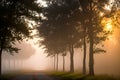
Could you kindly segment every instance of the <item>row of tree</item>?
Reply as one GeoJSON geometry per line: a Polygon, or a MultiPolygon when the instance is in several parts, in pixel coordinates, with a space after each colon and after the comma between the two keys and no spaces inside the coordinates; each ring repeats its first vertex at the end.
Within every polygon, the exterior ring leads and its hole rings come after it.
{"type": "MultiPolygon", "coordinates": [[[[45,18],[41,24],[38,28],[39,34],[40,32],[39,36],[43,38],[40,42],[41,45],[44,45],[44,49],[45,47],[47,54],[48,52],[48,56],[53,56],[57,55],[57,64],[58,62],[58,54],[60,54],[63,56],[63,60],[64,61],[64,56],[69,52],[70,56],[70,72],[74,72],[74,48],[83,48],[84,52],[83,64],[83,74],[86,74],[86,45],[89,44],[89,73],[90,75],[94,75],[94,53],[99,53],[104,52],[106,51],[101,48],[102,46],[102,44],[101,43],[106,40],[110,32],[104,30],[103,25],[101,25],[101,21],[103,18],[104,17],[110,17],[110,14],[108,13],[113,13],[113,11],[106,11],[104,8],[105,5],[109,4],[109,0],[45,0],[48,6],[43,9],[42,12],[42,13],[45,18]],[[104,16],[100,16],[101,11],[102,12],[104,13],[104,16]]],[[[117,9],[118,7],[119,6],[114,6],[111,8],[117,9]]],[[[113,5],[117,5],[117,3],[115,2],[111,4],[113,5]]],[[[57,65],[57,71],[58,69],[58,63],[57,65]]],[[[64,67],[63,65],[63,69],[64,69],[64,67]]]]}
{"type": "MultiPolygon", "coordinates": [[[[40,42],[40,44],[45,46],[47,54],[51,56],[62,54],[64,57],[68,51],[70,54],[70,71],[74,73],[74,48],[75,48],[83,47],[84,49],[83,72],[85,75],[86,71],[85,61],[86,59],[86,44],[89,44],[89,71],[90,75],[94,75],[94,61],[93,54],[97,52],[103,52],[105,51],[99,48],[96,48],[98,44],[105,40],[107,36],[108,32],[105,32],[101,26],[100,21],[101,21],[101,17],[99,15],[100,11],[104,12],[104,7],[108,2],[108,0],[43,0],[46,1],[47,7],[42,8],[42,13],[44,18],[43,20],[39,19],[39,15],[41,14],[41,8],[39,4],[38,5],[37,0],[27,0],[29,1],[23,0],[0,0],[0,75],[1,73],[1,58],[3,51],[7,51],[11,53],[14,52],[18,52],[19,48],[15,47],[15,42],[17,41],[21,41],[25,38],[26,38],[30,37],[31,29],[31,28],[27,26],[26,19],[29,20],[36,20],[41,23],[39,27],[38,28],[39,34],[40,32],[39,36],[43,38],[40,42]]],[[[112,14],[114,13],[113,12],[117,10],[116,5],[119,4],[119,1],[115,0],[112,14]]]]}
{"type": "Polygon", "coordinates": [[[6,51],[11,53],[16,52],[20,51],[19,50],[16,46],[15,48],[15,42],[18,41],[20,42],[21,41],[26,38],[30,37],[31,30],[32,29],[28,27],[28,23],[26,23],[26,19],[35,19],[33,20],[37,19],[35,15],[36,13],[41,11],[41,10],[37,3],[36,4],[36,0],[27,0],[29,1],[23,0],[0,0],[0,75],[1,73],[1,59],[3,51],[6,51]]]}

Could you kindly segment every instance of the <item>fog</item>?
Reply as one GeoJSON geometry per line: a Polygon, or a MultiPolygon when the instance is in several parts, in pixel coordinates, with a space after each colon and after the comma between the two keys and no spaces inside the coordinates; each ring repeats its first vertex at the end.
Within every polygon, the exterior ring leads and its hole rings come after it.
{"type": "MultiPolygon", "coordinates": [[[[29,41],[24,41],[20,44],[17,43],[17,45],[21,50],[20,49],[19,53],[15,53],[14,55],[11,55],[5,52],[4,53],[2,56],[2,71],[3,73],[8,72],[19,70],[53,70],[54,65],[53,64],[53,58],[51,57],[46,57],[47,55],[42,48],[35,44],[34,44],[36,40],[34,39],[29,41]]],[[[119,71],[120,65],[120,61],[119,63],[120,57],[120,30],[116,29],[113,34],[109,37],[109,40],[107,40],[102,44],[104,44],[104,48],[107,52],[105,53],[103,53],[95,54],[94,57],[95,62],[94,60],[95,73],[98,74],[103,74],[116,75],[120,75],[120,69],[119,71]]],[[[75,53],[74,60],[75,71],[79,71],[82,72],[82,65],[83,53],[82,49],[75,49],[75,53]]],[[[69,52],[65,58],[66,59],[65,64],[65,70],[68,71],[69,71],[69,62],[70,64],[69,57],[69,52]]],[[[62,57],[63,56],[59,55],[59,70],[62,70],[62,57]]],[[[89,55],[87,50],[87,72],[88,70],[88,55],[89,55]]]]}

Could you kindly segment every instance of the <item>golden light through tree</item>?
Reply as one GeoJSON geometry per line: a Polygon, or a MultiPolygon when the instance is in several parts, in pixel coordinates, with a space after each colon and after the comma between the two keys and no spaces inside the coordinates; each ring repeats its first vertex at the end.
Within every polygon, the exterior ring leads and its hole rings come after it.
{"type": "MultiPolygon", "coordinates": [[[[40,17],[40,20],[36,19],[35,21],[31,19],[26,18],[25,20],[27,24],[26,24],[30,30],[30,34],[31,38],[25,38],[21,44],[15,43],[18,48],[20,49],[19,54],[15,54],[15,55],[11,57],[11,55],[2,55],[6,58],[2,57],[2,62],[3,66],[2,67],[3,73],[10,72],[21,72],[25,71],[29,73],[30,71],[30,76],[37,77],[35,76],[39,77],[36,73],[41,75],[41,73],[46,72],[57,72],[61,74],[62,70],[64,72],[66,77],[66,72],[70,72],[71,71],[73,75],[75,70],[75,74],[80,72],[80,78],[81,80],[81,71],[83,71],[83,75],[90,73],[91,75],[90,69],[92,72],[91,68],[94,67],[93,68],[93,75],[95,69],[95,77],[100,75],[104,75],[104,74],[112,76],[120,76],[120,61],[119,63],[120,57],[120,8],[114,11],[112,6],[114,5],[114,1],[118,1],[116,0],[108,0],[108,4],[104,3],[104,0],[97,0],[101,2],[99,6],[99,3],[94,0],[90,3],[89,4],[89,0],[78,0],[79,4],[77,10],[76,8],[76,4],[71,3],[68,1],[78,1],[76,0],[36,0],[36,1],[42,9],[41,8],[42,11],[38,14],[34,14],[38,17],[40,17]],[[29,58],[22,60],[24,56],[28,56],[30,57],[29,58]],[[57,4],[55,3],[58,1],[64,1],[57,4]],[[71,61],[74,67],[70,67],[71,65],[71,61]],[[90,58],[90,54],[94,55],[90,58]],[[21,64],[16,63],[21,63],[22,62],[23,62],[22,67],[21,64]],[[18,61],[20,57],[21,61],[21,62],[18,61]],[[90,66],[90,61],[93,66],[90,66]],[[91,5],[91,9],[89,9],[90,4],[91,5]],[[93,6],[95,5],[95,10],[92,6],[93,6]],[[71,53],[75,55],[70,55],[71,53]],[[34,54],[30,56],[29,56],[30,54],[34,54]],[[85,65],[86,71],[84,68],[85,65]],[[73,70],[69,70],[72,69],[73,68],[73,70]],[[98,7],[103,7],[101,8],[98,7]],[[73,57],[72,59],[70,58],[73,57]]],[[[86,78],[83,79],[88,79],[87,78],[87,75],[86,78]]],[[[2,29],[1,27],[0,32],[2,29]]]]}
{"type": "Polygon", "coordinates": [[[111,18],[110,20],[108,20],[106,25],[105,26],[105,30],[110,31],[114,30],[113,29],[112,22],[111,18]]]}
{"type": "Polygon", "coordinates": [[[103,20],[101,22],[102,25],[106,31],[111,31],[109,32],[113,31],[113,23],[111,18],[103,18],[103,20]]]}

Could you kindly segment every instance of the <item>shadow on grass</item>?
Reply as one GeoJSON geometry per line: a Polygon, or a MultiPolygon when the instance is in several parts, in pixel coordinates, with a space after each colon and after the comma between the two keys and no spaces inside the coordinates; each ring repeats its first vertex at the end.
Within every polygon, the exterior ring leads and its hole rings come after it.
{"type": "Polygon", "coordinates": [[[113,76],[103,75],[98,75],[94,76],[84,75],[80,73],[76,73],[62,72],[57,72],[50,74],[50,76],[56,78],[56,80],[120,80],[120,78],[117,78],[113,76]]]}
{"type": "Polygon", "coordinates": [[[95,76],[89,76],[84,79],[86,80],[118,80],[118,79],[112,76],[104,75],[99,75],[95,76]]]}

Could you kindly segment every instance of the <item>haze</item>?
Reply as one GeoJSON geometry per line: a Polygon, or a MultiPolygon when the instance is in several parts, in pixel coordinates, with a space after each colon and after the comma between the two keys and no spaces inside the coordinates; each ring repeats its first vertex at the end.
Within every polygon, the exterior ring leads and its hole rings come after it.
{"type": "MultiPolygon", "coordinates": [[[[7,54],[7,53],[2,55],[2,67],[3,73],[11,71],[22,70],[53,70],[53,58],[51,57],[47,57],[47,54],[43,51],[45,50],[39,47],[39,46],[35,44],[37,39],[35,37],[35,39],[27,41],[25,41],[20,44],[18,44],[18,47],[21,49],[19,53],[14,54],[14,56],[7,54]],[[9,62],[10,60],[10,64],[9,62]]],[[[119,37],[120,31],[120,30],[116,29],[114,33],[110,37],[110,39],[105,41],[104,46],[104,48],[108,51],[105,53],[95,54],[95,70],[96,74],[103,74],[116,75],[120,75],[120,69],[119,71],[120,65],[120,61],[119,63],[120,57],[120,45],[119,40],[120,42],[120,35],[119,37]]],[[[83,53],[81,49],[75,49],[75,54],[77,54],[73,57],[77,57],[75,59],[75,70],[80,71],[82,70],[82,63],[83,53]]],[[[68,70],[69,70],[69,53],[66,57],[66,65],[65,69],[68,70]]],[[[59,59],[59,67],[61,71],[62,69],[62,58],[60,54],[59,59]]],[[[88,60],[87,59],[87,64],[88,64],[88,60]]],[[[87,71],[88,69],[88,65],[87,66],[87,71]]],[[[88,53],[87,54],[88,56],[88,53]]]]}
{"type": "MultiPolygon", "coordinates": [[[[85,75],[90,74],[88,75],[94,76],[95,71],[95,75],[100,74],[104,75],[105,74],[115,76],[120,76],[120,43],[120,29],[119,27],[115,25],[119,25],[120,19],[118,18],[120,13],[120,8],[116,7],[114,12],[114,6],[118,4],[114,2],[116,1],[114,0],[109,0],[108,3],[109,4],[100,2],[98,6],[99,1],[93,1],[92,3],[87,0],[86,1],[87,4],[84,4],[84,0],[74,0],[69,2],[69,0],[57,0],[54,2],[49,2],[49,0],[44,0],[47,2],[45,2],[41,0],[37,0],[39,1],[35,4],[42,3],[36,7],[37,6],[34,6],[36,10],[35,11],[29,10],[32,14],[31,16],[33,19],[35,17],[36,21],[36,22],[33,20],[26,17],[25,20],[27,27],[27,28],[35,28],[31,34],[28,29],[28,32],[32,35],[28,35],[23,41],[24,36],[21,36],[21,40],[22,42],[17,41],[16,43],[17,39],[13,40],[14,41],[16,46],[20,49],[18,53],[10,53],[12,54],[5,52],[8,50],[5,48],[10,48],[11,46],[5,46],[11,44],[12,40],[8,34],[3,34],[3,36],[2,37],[2,32],[7,31],[1,28],[1,45],[3,41],[4,43],[4,39],[8,40],[9,42],[1,46],[2,62],[1,66],[2,68],[2,73],[8,73],[15,72],[19,73],[21,71],[37,71],[41,72],[37,74],[42,74],[42,71],[64,72],[66,71],[73,73],[75,72],[79,72],[85,75]],[[106,51],[106,53],[102,53],[102,49],[107,50],[106,51]],[[4,35],[9,36],[7,37],[11,39],[4,38],[4,35]],[[33,34],[33,38],[31,40],[28,36],[32,36],[33,34]],[[100,4],[101,5],[103,6],[99,9],[100,4]],[[77,43],[77,46],[80,48],[75,48],[77,43]],[[101,44],[103,44],[102,48],[101,50],[101,44]],[[63,54],[67,52],[67,55],[63,54]],[[85,63],[85,59],[86,61],[86,65],[84,65],[85,63]],[[3,47],[5,49],[2,51],[3,47]],[[39,21],[37,22],[38,17],[39,21]],[[78,5],[77,3],[78,1],[79,3],[78,5]],[[76,3],[76,5],[72,4],[76,3]],[[112,10],[113,8],[113,12],[112,14],[112,10]],[[33,18],[32,15],[34,15],[34,17],[33,18]],[[114,17],[116,18],[114,21],[114,17]],[[65,67],[65,71],[64,71],[64,67],[65,67]],[[94,12],[95,16],[93,14],[94,12]],[[103,38],[104,35],[104,40],[103,38]],[[99,49],[97,50],[94,49],[99,49]]],[[[12,38],[14,38],[15,33],[13,28],[13,33],[11,29],[12,38]]],[[[8,31],[9,29],[9,25],[8,27],[8,31]]],[[[14,47],[13,43],[12,47],[14,47]]],[[[9,4],[9,1],[8,3],[5,4],[9,4]]],[[[30,8],[31,9],[34,7],[30,8]]],[[[2,20],[2,15],[1,18],[2,20]]],[[[24,29],[23,32],[24,34],[24,29]]]]}

